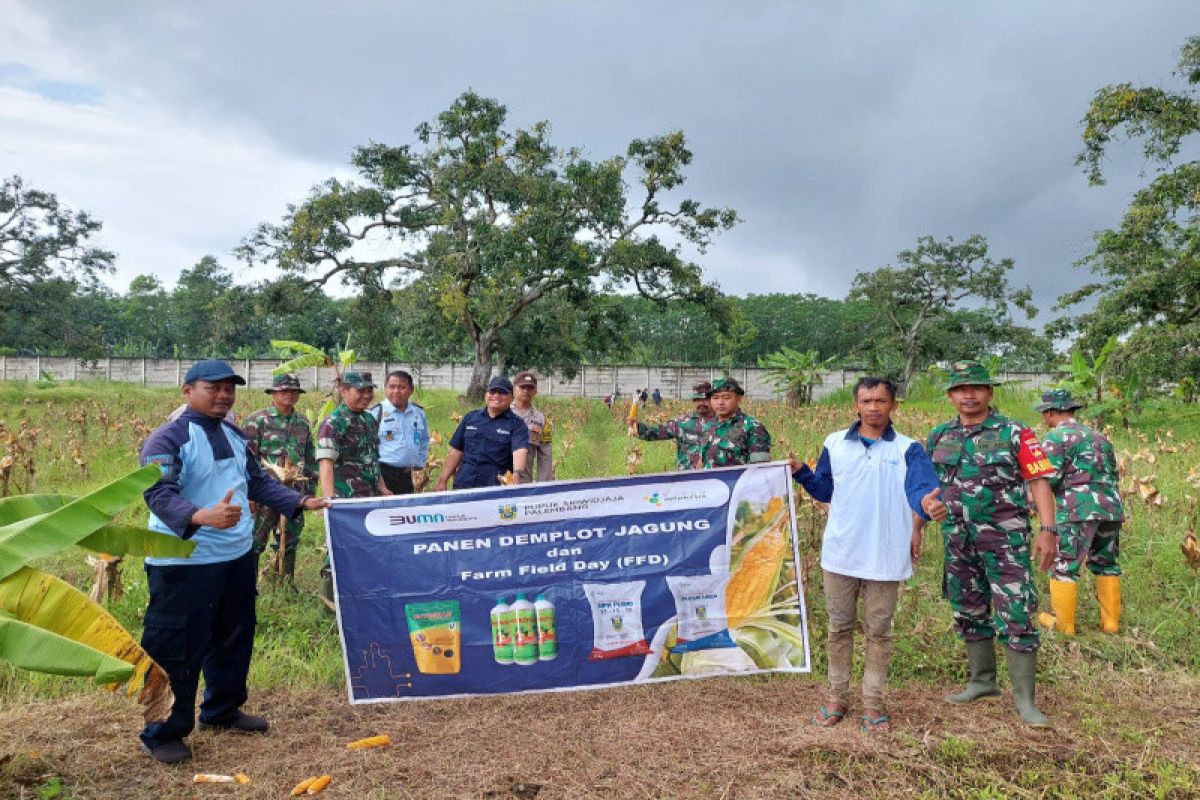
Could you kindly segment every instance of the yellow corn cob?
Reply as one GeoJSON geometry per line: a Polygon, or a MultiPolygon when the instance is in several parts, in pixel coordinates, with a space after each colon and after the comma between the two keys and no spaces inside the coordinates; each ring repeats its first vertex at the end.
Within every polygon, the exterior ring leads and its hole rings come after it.
{"type": "Polygon", "coordinates": [[[347,749],[355,750],[362,749],[366,749],[390,745],[390,739],[387,734],[364,738],[351,742],[346,745],[347,749]]]}
{"type": "Polygon", "coordinates": [[[317,780],[317,776],[312,776],[298,783],[291,791],[291,796],[297,797],[305,794],[310,786],[317,780]]]}
{"type": "Polygon", "coordinates": [[[237,773],[234,777],[236,783],[241,784],[247,784],[251,782],[249,776],[242,773],[237,773]]]}
{"type": "Polygon", "coordinates": [[[207,774],[199,773],[194,775],[192,783],[235,783],[235,776],[216,774],[207,774]]]}
{"type": "Polygon", "coordinates": [[[308,795],[314,795],[319,793],[325,789],[330,784],[332,779],[328,773],[315,779],[306,790],[308,795]]]}
{"type": "Polygon", "coordinates": [[[729,628],[736,628],[748,617],[759,611],[768,604],[776,586],[779,571],[787,551],[787,519],[786,517],[768,531],[760,535],[743,557],[737,571],[733,573],[726,590],[726,609],[729,628]]]}

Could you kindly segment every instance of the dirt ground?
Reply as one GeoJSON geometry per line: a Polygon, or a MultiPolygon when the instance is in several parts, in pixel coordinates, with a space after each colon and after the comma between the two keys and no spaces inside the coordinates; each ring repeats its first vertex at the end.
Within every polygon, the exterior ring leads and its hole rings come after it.
{"type": "Polygon", "coordinates": [[[807,720],[823,698],[819,683],[810,677],[732,678],[580,692],[350,707],[342,692],[254,692],[246,709],[269,717],[273,730],[263,736],[198,731],[190,739],[196,757],[186,765],[163,767],[142,754],[135,736],[141,725],[137,707],[100,693],[0,711],[0,797],[152,798],[157,797],[280,798],[305,776],[329,773],[333,779],[325,798],[651,798],[1081,796],[1137,797],[1141,785],[1166,798],[1200,795],[1200,748],[1193,733],[1200,706],[1200,682],[1189,676],[1114,675],[1086,686],[1054,686],[1042,692],[1041,705],[1056,724],[1052,731],[1034,732],[1019,725],[1006,696],[961,708],[941,700],[948,687],[901,689],[890,694],[891,735],[860,732],[854,717],[832,730],[818,729],[807,720]],[[247,773],[252,783],[242,786],[192,784],[194,772],[247,773]],[[392,746],[368,751],[346,751],[347,741],[379,733],[390,734],[392,746]]]}

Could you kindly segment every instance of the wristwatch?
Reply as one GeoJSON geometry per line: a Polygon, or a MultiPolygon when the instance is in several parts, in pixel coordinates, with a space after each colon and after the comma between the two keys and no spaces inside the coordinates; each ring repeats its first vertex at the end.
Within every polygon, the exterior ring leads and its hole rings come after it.
{"type": "Polygon", "coordinates": [[[1057,527],[1054,525],[1046,526],[1048,525],[1040,525],[1040,532],[1057,533],[1057,527]]]}

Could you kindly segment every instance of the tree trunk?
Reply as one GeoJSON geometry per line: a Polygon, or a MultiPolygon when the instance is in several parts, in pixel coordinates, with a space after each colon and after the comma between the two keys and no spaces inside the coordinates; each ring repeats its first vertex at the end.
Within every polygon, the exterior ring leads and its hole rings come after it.
{"type": "Polygon", "coordinates": [[[466,393],[466,398],[471,402],[479,402],[483,400],[487,384],[490,378],[492,369],[492,357],[490,343],[480,340],[476,345],[471,377],[466,393]]]}

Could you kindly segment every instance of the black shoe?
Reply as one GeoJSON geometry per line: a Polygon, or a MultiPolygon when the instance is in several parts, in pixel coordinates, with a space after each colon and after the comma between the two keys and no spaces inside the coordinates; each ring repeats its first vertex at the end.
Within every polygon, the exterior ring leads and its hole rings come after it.
{"type": "Polygon", "coordinates": [[[184,741],[177,739],[163,742],[152,747],[143,743],[143,749],[147,755],[161,763],[168,764],[180,763],[192,759],[192,750],[184,741]]]}
{"type": "Polygon", "coordinates": [[[199,727],[203,730],[232,730],[247,733],[266,733],[269,729],[269,723],[264,718],[243,713],[239,709],[234,716],[227,721],[217,722],[201,722],[199,727]]]}

